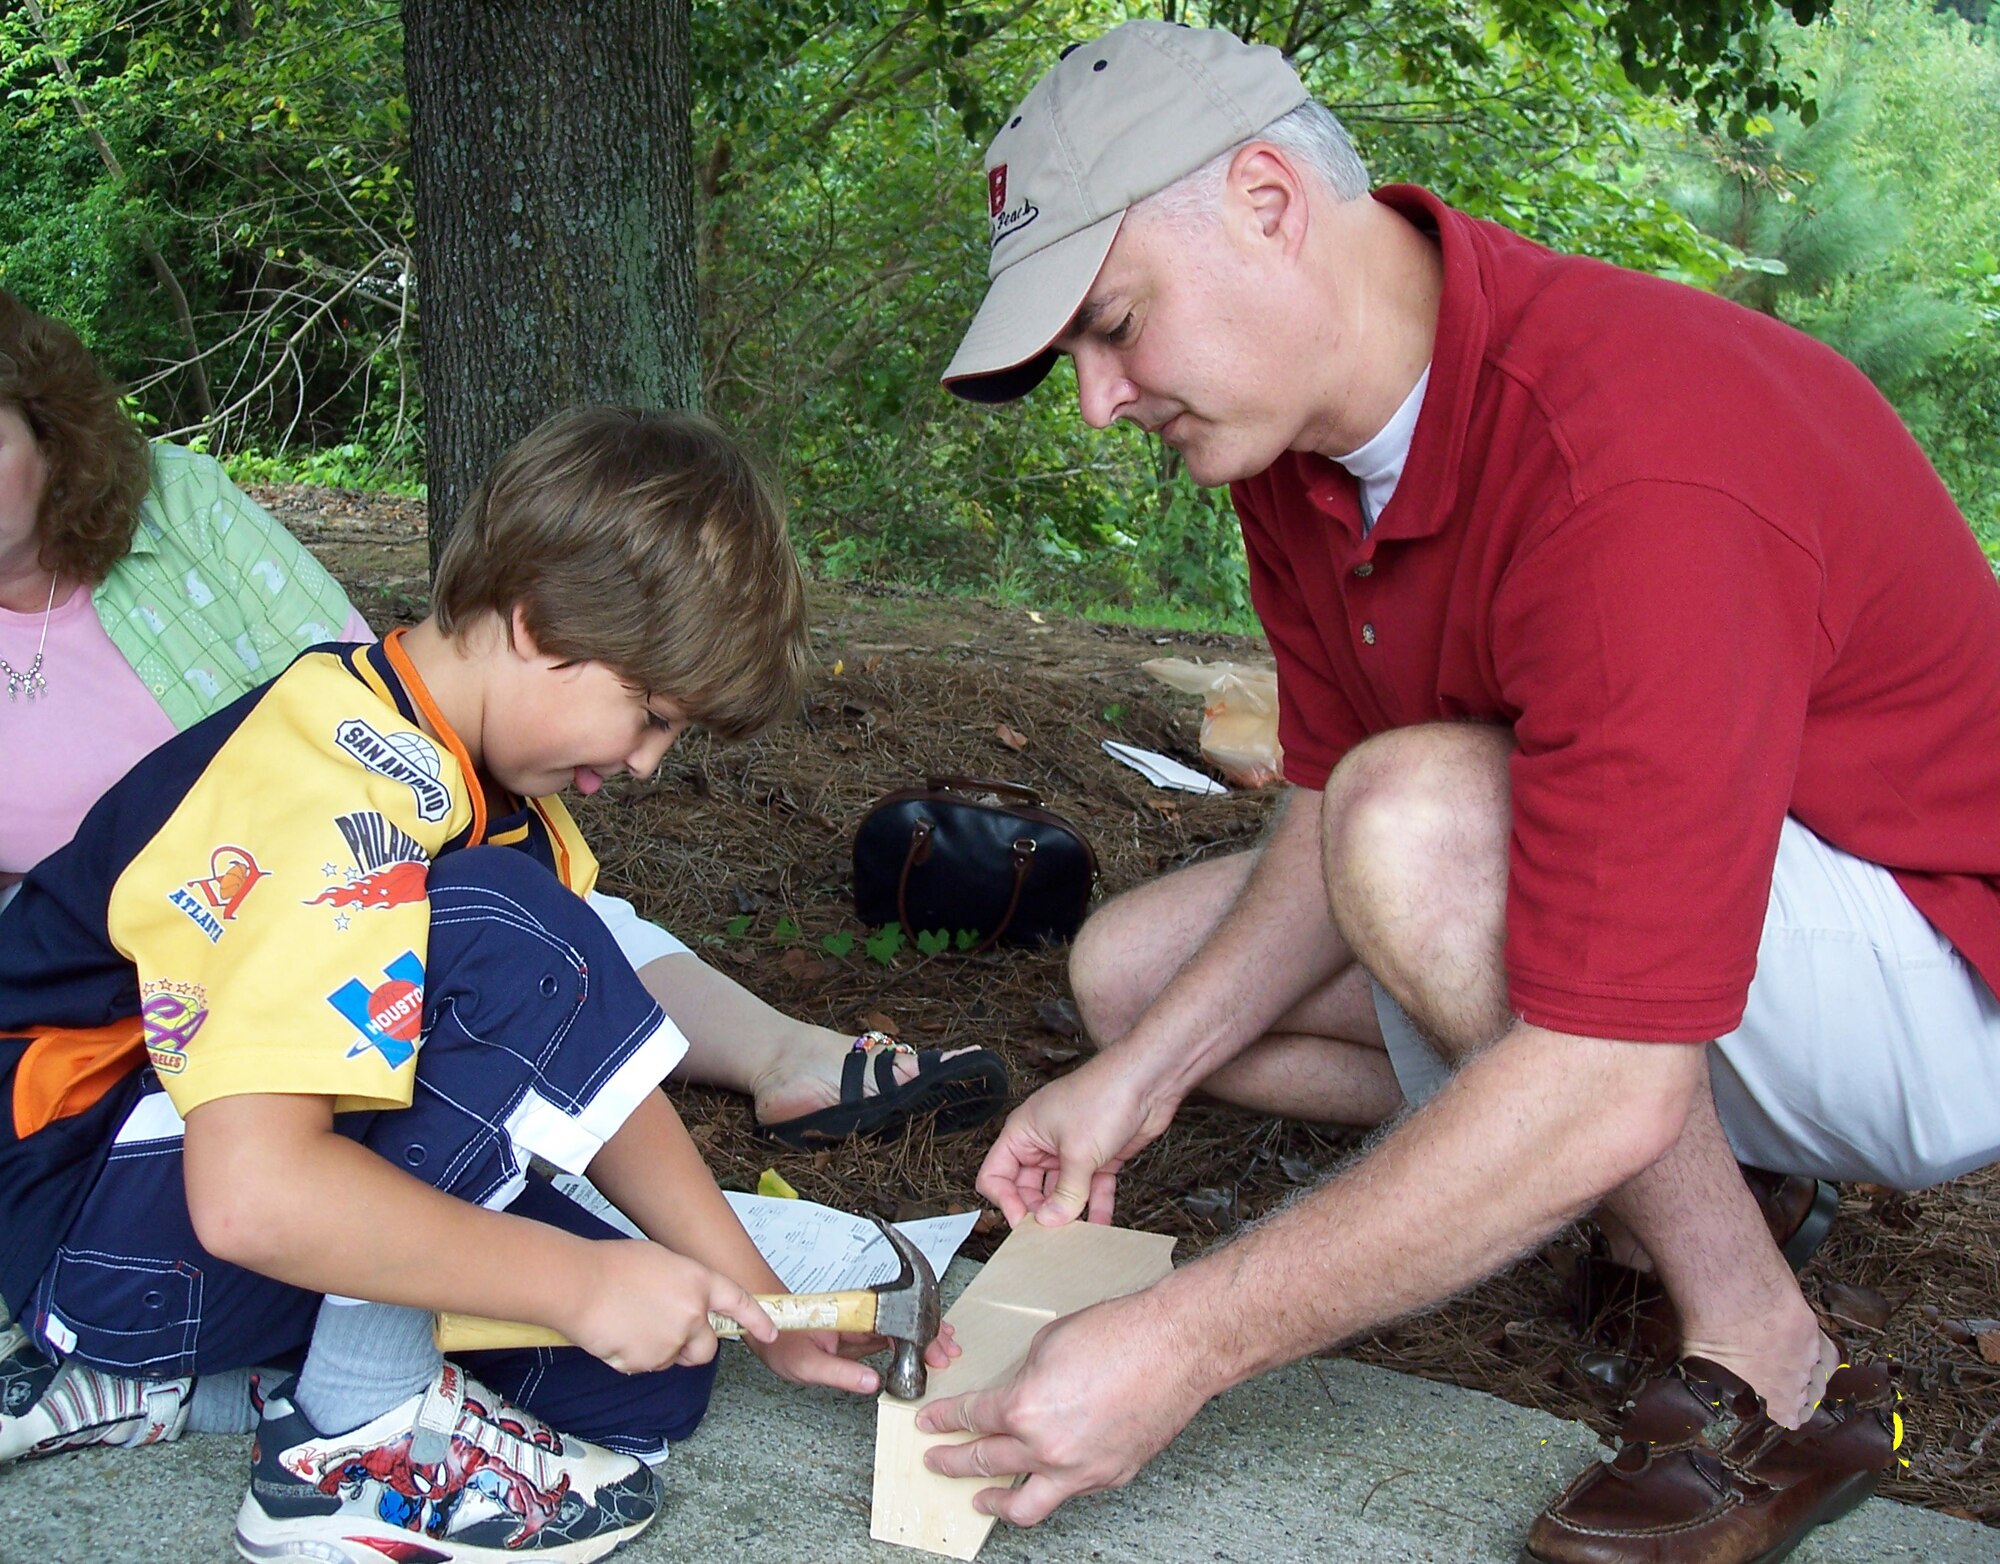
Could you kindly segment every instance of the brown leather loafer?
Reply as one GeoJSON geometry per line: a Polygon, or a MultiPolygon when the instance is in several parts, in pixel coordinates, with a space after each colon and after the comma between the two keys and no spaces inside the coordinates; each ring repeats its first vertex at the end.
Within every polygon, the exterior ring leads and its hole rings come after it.
{"type": "MultiPolygon", "coordinates": [[[[1572,1323],[1586,1343],[1662,1366],[1678,1355],[1679,1323],[1674,1309],[1654,1275],[1616,1263],[1597,1248],[1579,1259],[1566,1293],[1572,1323]]],[[[1756,1198],[1773,1239],[1794,1271],[1800,1270],[1823,1243],[1838,1213],[1838,1190],[1829,1183],[1802,1175],[1785,1175],[1743,1165],[1742,1175],[1756,1198]]]]}
{"type": "Polygon", "coordinates": [[[1702,1359],[1689,1358],[1642,1386],[1629,1406],[1617,1455],[1581,1473],[1533,1522],[1524,1557],[1539,1564],[1777,1564],[1814,1528],[1846,1514],[1875,1490],[1893,1460],[1892,1383],[1881,1365],[1842,1368],[1832,1378],[1820,1407],[1801,1430],[1787,1430],[1769,1420],[1756,1393],[1726,1369],[1702,1359]]]}

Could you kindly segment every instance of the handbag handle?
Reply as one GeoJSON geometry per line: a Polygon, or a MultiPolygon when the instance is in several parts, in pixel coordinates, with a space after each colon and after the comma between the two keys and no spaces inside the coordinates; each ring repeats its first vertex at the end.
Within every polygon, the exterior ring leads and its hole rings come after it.
{"type": "Polygon", "coordinates": [[[952,791],[972,793],[989,792],[1004,797],[1012,797],[1029,806],[1039,807],[1043,803],[1040,795],[1035,789],[996,780],[955,775],[928,777],[927,786],[934,791],[952,791]]]}
{"type": "MultiPolygon", "coordinates": [[[[1009,927],[1018,907],[1037,847],[1034,838],[1022,837],[1015,840],[1009,853],[1013,868],[1013,883],[1007,907],[996,927],[976,946],[965,952],[969,957],[982,954],[996,943],[1009,927]]],[[[919,820],[912,827],[911,840],[897,886],[897,909],[904,932],[914,940],[916,932],[907,910],[907,885],[911,870],[927,858],[932,830],[931,821],[919,820]]]]}

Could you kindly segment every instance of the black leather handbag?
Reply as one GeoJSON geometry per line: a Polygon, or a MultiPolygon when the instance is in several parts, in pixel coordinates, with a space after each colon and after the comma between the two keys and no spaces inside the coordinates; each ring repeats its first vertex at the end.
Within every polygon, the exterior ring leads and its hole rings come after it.
{"type": "Polygon", "coordinates": [[[860,920],[873,927],[897,920],[910,938],[943,930],[971,955],[997,944],[1023,945],[1070,939],[1084,918],[1097,870],[1094,851],[1074,825],[1044,807],[1033,789],[982,778],[932,777],[924,787],[894,791],[875,801],[857,829],[853,850],[855,905],[860,920]]]}

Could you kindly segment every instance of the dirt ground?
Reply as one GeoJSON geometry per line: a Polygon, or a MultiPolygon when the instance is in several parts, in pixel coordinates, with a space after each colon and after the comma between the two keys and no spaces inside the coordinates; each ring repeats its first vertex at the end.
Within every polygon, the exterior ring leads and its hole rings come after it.
{"type": "MultiPolygon", "coordinates": [[[[1162,793],[1100,752],[1099,740],[1118,737],[1198,765],[1197,706],[1138,671],[1147,657],[1265,659],[1261,641],[1151,631],[919,594],[817,585],[813,588],[812,675],[802,718],[748,745],[722,746],[697,733],[677,747],[651,783],[615,783],[575,808],[603,863],[605,883],[771,1003],[831,1027],[885,1026],[922,1047],[986,1043],[1007,1059],[1017,1100],[1073,1066],[1081,1048],[1060,950],[927,956],[906,947],[886,965],[866,955],[850,899],[850,838],[872,798],[938,773],[992,777],[1032,787],[1091,839],[1101,862],[1100,899],[1166,871],[1254,844],[1266,820],[1271,795],[1162,793]],[[857,939],[839,956],[820,943],[846,931],[857,939]]],[[[1858,1354],[1900,1363],[1906,1460],[1887,1493],[2000,1526],[2000,1311],[2000,1176],[1991,1170],[1915,1196],[1848,1187],[1834,1234],[1803,1274],[1807,1294],[1858,1354]]],[[[1345,1345],[1340,1352],[1608,1427],[1612,1398],[1577,1360],[1583,1345],[1562,1312],[1562,1279],[1581,1242],[1568,1233],[1462,1299],[1345,1345]]],[[[1338,1170],[1360,1150],[1354,1135],[1196,1104],[1121,1177],[1118,1220],[1180,1236],[1182,1261],[1338,1170]]],[[[899,1142],[794,1153],[756,1136],[744,1099],[687,1088],[676,1099],[724,1184],[748,1189],[773,1166],[806,1198],[897,1216],[969,1209],[986,1132],[939,1139],[919,1128],[899,1142]]],[[[421,505],[335,491],[285,488],[259,492],[337,575],[379,632],[422,614],[427,581],[421,505]]],[[[968,1252],[986,1254],[998,1238],[997,1212],[982,1221],[968,1252]]]]}

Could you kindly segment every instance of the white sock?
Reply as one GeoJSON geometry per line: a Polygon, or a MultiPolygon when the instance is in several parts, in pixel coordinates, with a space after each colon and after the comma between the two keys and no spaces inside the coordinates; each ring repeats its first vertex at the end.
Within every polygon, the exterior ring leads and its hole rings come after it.
{"type": "Polygon", "coordinates": [[[357,1302],[329,1297],[323,1300],[294,1400],[313,1426],[324,1434],[348,1433],[426,1390],[443,1358],[433,1341],[431,1312],[407,1307],[357,1302]]]}
{"type": "Polygon", "coordinates": [[[250,1377],[254,1370],[244,1368],[220,1373],[205,1373],[195,1377],[185,1432],[194,1433],[239,1434],[253,1432],[257,1425],[257,1415],[250,1398],[250,1377]]]}

